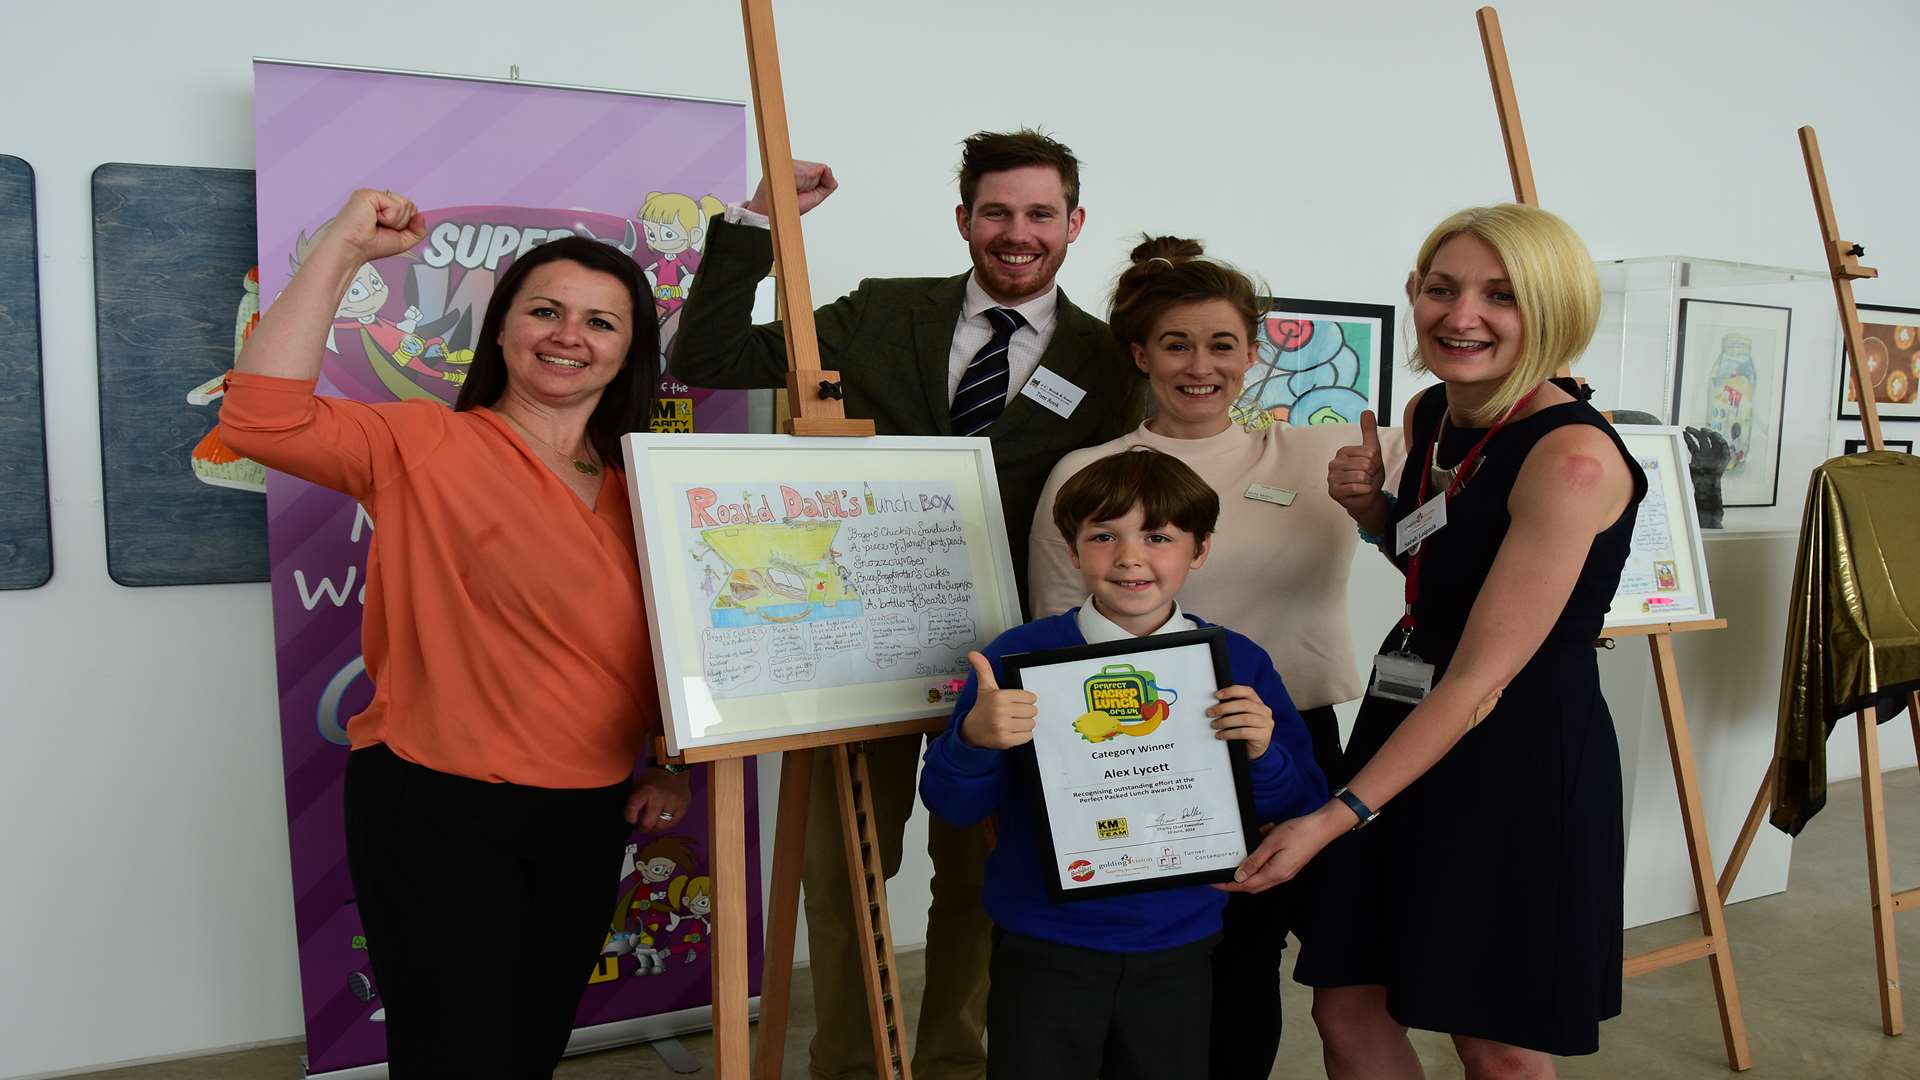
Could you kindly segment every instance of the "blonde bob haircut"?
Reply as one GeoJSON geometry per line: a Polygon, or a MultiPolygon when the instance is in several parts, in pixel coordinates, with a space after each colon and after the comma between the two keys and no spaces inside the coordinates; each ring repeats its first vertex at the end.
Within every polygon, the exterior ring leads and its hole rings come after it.
{"type": "MultiPolygon", "coordinates": [[[[1521,354],[1515,366],[1474,420],[1480,424],[1492,424],[1538,384],[1585,351],[1596,326],[1601,304],[1600,288],[1589,252],[1575,231],[1556,215],[1535,207],[1506,203],[1462,210],[1445,219],[1429,234],[1419,249],[1414,270],[1416,290],[1423,285],[1438,250],[1446,240],[1467,232],[1492,246],[1505,268],[1523,327],[1521,354]]],[[[1410,363],[1415,371],[1426,371],[1416,340],[1410,363]]]]}

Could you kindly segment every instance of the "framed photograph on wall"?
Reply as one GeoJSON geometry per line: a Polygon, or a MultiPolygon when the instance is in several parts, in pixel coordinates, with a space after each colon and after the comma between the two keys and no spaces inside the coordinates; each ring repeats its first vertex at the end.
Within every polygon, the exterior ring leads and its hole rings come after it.
{"type": "Polygon", "coordinates": [[[968,669],[967,655],[1021,620],[991,449],[984,439],[915,437],[839,438],[698,434],[628,434],[624,440],[629,489],[669,752],[946,716],[968,669]]]}
{"type": "Polygon", "coordinates": [[[1774,506],[1776,502],[1791,314],[1788,307],[1690,299],[1680,300],[1672,424],[1687,428],[1707,428],[1722,436],[1732,448],[1722,481],[1723,504],[1729,508],[1774,506]]]}
{"type": "Polygon", "coordinates": [[[1709,577],[1682,428],[1675,427],[1622,425],[1615,429],[1647,477],[1647,492],[1638,509],[1629,554],[1604,623],[1607,628],[1663,623],[1711,620],[1714,616],[1709,577]]]}
{"type": "Polygon", "coordinates": [[[1391,389],[1394,307],[1386,305],[1272,297],[1254,335],[1259,357],[1233,410],[1242,424],[1254,429],[1279,422],[1301,425],[1357,423],[1361,412],[1371,408],[1382,425],[1393,425],[1391,389]]]}
{"type": "MultiPolygon", "coordinates": [[[[1920,309],[1861,304],[1856,306],[1862,326],[1863,353],[1878,417],[1883,420],[1920,420],[1920,309]]],[[[1842,420],[1858,419],[1861,414],[1848,369],[1843,334],[1838,357],[1841,372],[1837,417],[1842,420]]]]}

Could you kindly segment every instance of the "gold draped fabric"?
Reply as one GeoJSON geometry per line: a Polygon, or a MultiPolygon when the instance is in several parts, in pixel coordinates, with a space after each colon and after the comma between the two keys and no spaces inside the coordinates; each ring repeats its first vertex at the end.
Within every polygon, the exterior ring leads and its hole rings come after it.
{"type": "Polygon", "coordinates": [[[1775,755],[1772,824],[1795,835],[1826,802],[1826,738],[1839,718],[1876,706],[1881,723],[1899,714],[1902,696],[1920,687],[1920,457],[1881,450],[1835,458],[1814,469],[1804,510],[1787,631],[1775,755]]]}

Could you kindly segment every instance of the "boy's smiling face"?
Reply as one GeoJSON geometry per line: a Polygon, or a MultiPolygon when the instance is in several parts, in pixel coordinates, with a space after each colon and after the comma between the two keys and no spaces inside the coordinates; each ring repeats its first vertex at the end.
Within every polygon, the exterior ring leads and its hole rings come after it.
{"type": "Polygon", "coordinates": [[[1149,527],[1138,504],[1123,516],[1112,520],[1083,522],[1073,538],[1072,557],[1099,613],[1137,637],[1150,634],[1166,622],[1189,572],[1204,565],[1211,541],[1196,541],[1193,534],[1169,523],[1149,527]]]}

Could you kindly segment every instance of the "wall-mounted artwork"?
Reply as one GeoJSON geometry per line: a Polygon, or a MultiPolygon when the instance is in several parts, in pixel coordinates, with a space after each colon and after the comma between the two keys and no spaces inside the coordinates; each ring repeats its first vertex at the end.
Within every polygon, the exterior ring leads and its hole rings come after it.
{"type": "Polygon", "coordinates": [[[1791,308],[1682,298],[1679,308],[1679,349],[1675,364],[1674,413],[1671,423],[1687,428],[1707,428],[1724,438],[1731,448],[1721,479],[1722,501],[1727,508],[1771,506],[1776,504],[1791,308]]]}
{"type": "Polygon", "coordinates": [[[254,173],[247,171],[108,163],[93,174],[94,239],[102,452],[109,575],[121,585],[144,586],[267,581],[265,468],[228,450],[217,438],[221,382],[258,313],[254,173]]]}
{"type": "MultiPolygon", "coordinates": [[[[1863,337],[1863,354],[1877,414],[1883,420],[1920,420],[1920,309],[1861,304],[1857,306],[1863,337]]],[[[1838,419],[1847,420],[1860,418],[1859,403],[1847,368],[1843,335],[1840,351],[1840,393],[1838,419]]]]}
{"type": "Polygon", "coordinates": [[[1278,422],[1300,425],[1357,423],[1361,412],[1371,408],[1383,424],[1393,424],[1391,395],[1393,306],[1284,298],[1273,298],[1254,335],[1259,357],[1234,408],[1234,415],[1246,428],[1257,429],[1278,422]]]}
{"type": "MultiPolygon", "coordinates": [[[[1884,450],[1908,454],[1912,454],[1914,450],[1914,441],[1910,439],[1901,440],[1887,439],[1882,441],[1884,450]]],[[[1866,439],[1849,439],[1844,440],[1843,453],[1847,455],[1868,452],[1870,447],[1866,439]]]]}
{"type": "Polygon", "coordinates": [[[52,575],[52,551],[43,409],[37,271],[34,174],[28,163],[16,157],[0,156],[0,590],[29,589],[45,584],[52,575]]]}

